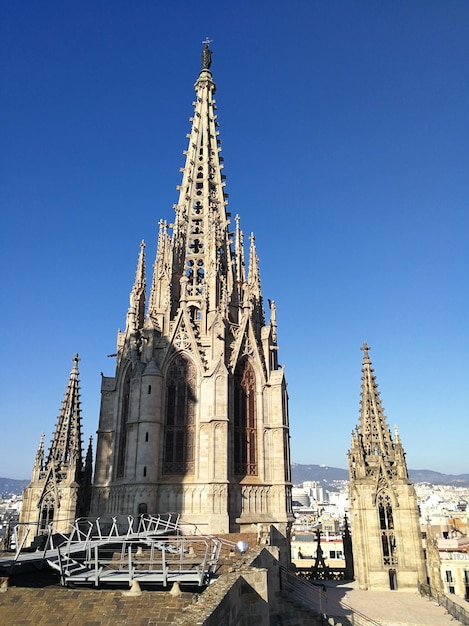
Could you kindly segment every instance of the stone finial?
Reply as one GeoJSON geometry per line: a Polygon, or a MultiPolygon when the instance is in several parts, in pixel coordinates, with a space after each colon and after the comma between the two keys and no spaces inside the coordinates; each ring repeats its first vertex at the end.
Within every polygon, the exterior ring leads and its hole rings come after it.
{"type": "Polygon", "coordinates": [[[175,581],[169,593],[170,593],[171,596],[176,597],[180,597],[182,594],[178,581],[175,581]]]}
{"type": "Polygon", "coordinates": [[[142,595],[142,593],[138,580],[133,579],[131,582],[129,591],[123,591],[122,594],[124,596],[130,596],[137,597],[142,595]]]}

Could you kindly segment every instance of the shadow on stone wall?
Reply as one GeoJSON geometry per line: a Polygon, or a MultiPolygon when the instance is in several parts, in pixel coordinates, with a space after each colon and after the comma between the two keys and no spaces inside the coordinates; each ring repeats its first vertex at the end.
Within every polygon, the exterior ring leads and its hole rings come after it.
{"type": "Polygon", "coordinates": [[[275,614],[280,596],[280,572],[277,549],[259,546],[252,549],[232,564],[227,573],[222,575],[199,597],[199,601],[186,609],[181,617],[174,622],[175,626],[192,626],[196,623],[205,626],[219,626],[223,624],[240,625],[246,623],[248,619],[257,626],[269,626],[271,613],[275,614]]]}

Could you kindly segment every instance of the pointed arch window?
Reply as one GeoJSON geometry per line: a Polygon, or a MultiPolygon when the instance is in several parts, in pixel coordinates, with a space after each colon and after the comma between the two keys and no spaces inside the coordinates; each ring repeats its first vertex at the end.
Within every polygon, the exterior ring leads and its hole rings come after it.
{"type": "Polygon", "coordinates": [[[165,423],[163,468],[163,474],[194,474],[194,450],[196,403],[196,370],[194,364],[183,355],[179,355],[173,362],[168,371],[166,382],[166,400],[165,423]]]}
{"type": "Polygon", "coordinates": [[[38,534],[44,534],[48,532],[48,528],[49,524],[53,523],[54,519],[55,509],[55,496],[51,493],[47,493],[41,502],[40,509],[39,523],[38,534]]]}
{"type": "Polygon", "coordinates": [[[396,540],[394,532],[394,521],[392,505],[390,495],[382,493],[377,497],[377,505],[379,522],[379,526],[381,533],[381,538],[383,561],[384,565],[398,565],[396,540]]]}
{"type": "Polygon", "coordinates": [[[256,411],[256,382],[254,370],[246,358],[236,367],[234,381],[234,474],[240,476],[245,475],[252,476],[258,474],[257,457],[256,411]]]}
{"type": "Polygon", "coordinates": [[[129,366],[124,380],[122,397],[121,414],[121,426],[119,436],[118,451],[116,471],[116,477],[121,479],[124,475],[127,441],[127,437],[128,423],[130,411],[130,388],[131,370],[129,366]]]}

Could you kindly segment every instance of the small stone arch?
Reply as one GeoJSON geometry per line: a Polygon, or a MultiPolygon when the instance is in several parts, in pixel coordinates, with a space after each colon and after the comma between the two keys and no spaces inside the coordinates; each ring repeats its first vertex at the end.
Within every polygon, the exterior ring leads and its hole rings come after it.
{"type": "Polygon", "coordinates": [[[55,495],[51,492],[47,492],[42,499],[40,503],[40,508],[38,524],[38,534],[44,534],[48,532],[48,525],[54,522],[55,511],[57,505],[55,495]]]}

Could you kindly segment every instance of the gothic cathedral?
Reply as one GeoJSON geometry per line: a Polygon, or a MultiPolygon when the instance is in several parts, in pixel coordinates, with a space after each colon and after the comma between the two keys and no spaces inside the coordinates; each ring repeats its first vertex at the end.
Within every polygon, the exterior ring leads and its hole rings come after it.
{"type": "Polygon", "coordinates": [[[417,502],[414,486],[409,479],[404,451],[397,430],[393,439],[384,415],[379,393],[368,352],[369,348],[365,342],[362,348],[364,353],[362,374],[360,423],[352,434],[352,442],[349,454],[349,508],[352,530],[355,576],[361,589],[394,589],[417,588],[417,582],[426,580],[417,502]]]}
{"type": "Polygon", "coordinates": [[[149,296],[146,302],[145,246],[142,241],[124,332],[118,332],[115,376],[102,376],[101,401],[91,515],[176,512],[182,521],[194,525],[202,533],[236,532],[272,524],[286,537],[292,520],[287,387],[283,367],[278,365],[276,308],[269,300],[269,321],[265,320],[258,259],[253,234],[249,239],[249,257],[247,273],[245,267],[244,238],[237,215],[232,233],[227,205],[211,65],[211,52],[206,41],[202,54],[202,67],[195,84],[194,111],[173,225],[160,220],[156,254],[149,296]]]}

